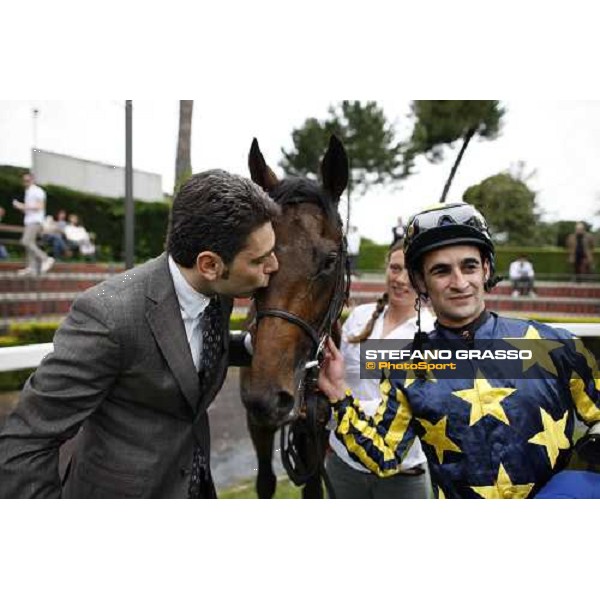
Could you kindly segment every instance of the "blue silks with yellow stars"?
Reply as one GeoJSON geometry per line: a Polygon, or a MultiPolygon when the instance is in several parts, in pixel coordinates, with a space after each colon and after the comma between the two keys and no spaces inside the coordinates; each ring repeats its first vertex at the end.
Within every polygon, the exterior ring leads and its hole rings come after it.
{"type": "MultiPolygon", "coordinates": [[[[600,421],[600,379],[594,359],[579,340],[566,331],[537,322],[505,318],[489,312],[489,317],[472,332],[475,340],[504,340],[515,348],[542,339],[545,352],[536,352],[531,360],[524,359],[521,365],[526,378],[503,378],[501,368],[487,373],[485,364],[471,361],[470,378],[416,377],[412,374],[388,377],[381,382],[383,401],[373,418],[365,416],[350,392],[334,406],[335,434],[345,445],[353,458],[380,476],[389,476],[397,473],[404,454],[418,435],[428,460],[435,495],[439,498],[478,498],[501,499],[533,497],[553,476],[564,468],[571,454],[576,415],[588,425],[600,421]]],[[[428,335],[433,341],[460,339],[456,332],[438,326],[428,335]]]]}

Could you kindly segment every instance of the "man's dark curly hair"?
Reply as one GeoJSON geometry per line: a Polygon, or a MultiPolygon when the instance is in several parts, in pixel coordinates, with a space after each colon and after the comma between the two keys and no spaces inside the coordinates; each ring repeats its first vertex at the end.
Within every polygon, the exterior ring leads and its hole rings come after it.
{"type": "Polygon", "coordinates": [[[219,255],[226,265],[230,265],[234,258],[246,245],[248,236],[255,230],[279,215],[280,209],[263,190],[249,179],[216,169],[194,175],[183,185],[174,200],[171,212],[167,243],[167,250],[177,264],[189,268],[193,266],[199,253],[205,251],[211,251],[219,255]]]}

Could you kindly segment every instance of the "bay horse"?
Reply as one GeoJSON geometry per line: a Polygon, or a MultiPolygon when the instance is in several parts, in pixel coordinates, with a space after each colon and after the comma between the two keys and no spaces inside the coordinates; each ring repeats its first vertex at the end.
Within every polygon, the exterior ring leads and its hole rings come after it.
{"type": "Polygon", "coordinates": [[[350,282],[344,232],[338,209],[340,197],[348,182],[348,158],[342,143],[333,135],[321,163],[322,184],[304,177],[288,177],[280,181],[266,162],[255,138],[249,152],[249,167],[252,180],[264,189],[282,209],[274,224],[276,239],[275,251],[280,269],[272,276],[268,287],[256,293],[250,313],[254,316],[252,366],[241,370],[241,399],[247,411],[248,426],[258,459],[256,490],[259,498],[270,498],[275,494],[276,480],[272,467],[274,437],[278,428],[282,427],[282,461],[295,485],[303,485],[303,498],[322,497],[323,454],[327,439],[326,423],[329,417],[329,404],[325,398],[305,400],[316,388],[316,379],[326,337],[333,333],[348,295],[350,282]]]}

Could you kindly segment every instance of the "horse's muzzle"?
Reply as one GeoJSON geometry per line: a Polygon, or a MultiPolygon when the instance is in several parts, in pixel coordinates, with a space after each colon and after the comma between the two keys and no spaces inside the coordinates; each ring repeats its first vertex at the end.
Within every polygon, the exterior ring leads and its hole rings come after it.
{"type": "Polygon", "coordinates": [[[244,403],[252,420],[259,425],[278,427],[287,422],[295,418],[295,405],[294,396],[285,390],[280,390],[274,393],[257,396],[244,396],[244,403]]]}

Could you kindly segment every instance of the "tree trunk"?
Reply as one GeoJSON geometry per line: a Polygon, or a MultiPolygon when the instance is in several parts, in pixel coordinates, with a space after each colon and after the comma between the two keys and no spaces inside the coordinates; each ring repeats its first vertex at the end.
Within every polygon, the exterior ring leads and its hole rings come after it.
{"type": "Polygon", "coordinates": [[[352,181],[353,183],[352,176],[352,169],[351,165],[352,163],[350,155],[348,155],[348,170],[349,174],[347,186],[347,203],[346,226],[346,234],[348,234],[350,229],[351,215],[351,203],[352,181]]]}
{"type": "Polygon", "coordinates": [[[465,151],[468,145],[476,131],[476,127],[472,127],[474,128],[469,129],[464,137],[463,144],[452,168],[450,174],[443,190],[442,195],[440,199],[440,203],[444,203],[454,177],[456,173],[465,151]]]}
{"type": "Polygon", "coordinates": [[[176,194],[181,186],[192,174],[191,161],[191,133],[193,104],[193,100],[180,100],[180,108],[178,138],[175,172],[175,182],[174,193],[176,194]]]}

